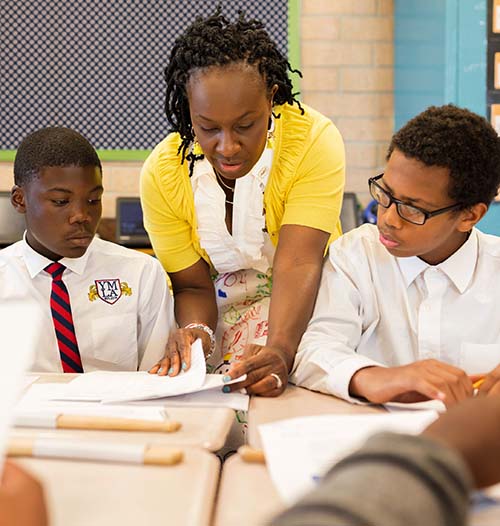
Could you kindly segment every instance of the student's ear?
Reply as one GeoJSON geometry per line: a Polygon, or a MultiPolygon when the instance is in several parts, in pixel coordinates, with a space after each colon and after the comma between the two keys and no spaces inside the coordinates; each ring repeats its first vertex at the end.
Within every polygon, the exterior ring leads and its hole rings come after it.
{"type": "Polygon", "coordinates": [[[461,212],[462,220],[460,226],[460,230],[464,232],[468,232],[481,220],[488,210],[488,206],[484,203],[477,203],[469,207],[461,212]]]}
{"type": "Polygon", "coordinates": [[[11,203],[18,213],[25,214],[26,212],[25,199],[24,188],[17,185],[14,185],[11,190],[11,203]]]}

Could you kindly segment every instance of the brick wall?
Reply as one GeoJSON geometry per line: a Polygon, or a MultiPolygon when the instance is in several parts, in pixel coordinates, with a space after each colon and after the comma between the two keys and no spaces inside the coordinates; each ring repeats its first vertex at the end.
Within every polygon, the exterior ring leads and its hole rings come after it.
{"type": "MultiPolygon", "coordinates": [[[[302,69],[304,76],[301,88],[303,101],[330,117],[340,130],[346,143],[347,159],[347,175],[346,190],[357,192],[363,203],[368,201],[366,180],[383,167],[385,151],[393,130],[393,0],[301,0],[302,69]]],[[[103,217],[114,217],[116,197],[138,195],[141,163],[114,163],[106,162],[103,166],[105,192],[103,200],[103,217]]],[[[12,185],[12,164],[0,162],[0,190],[9,190],[12,185]]]]}
{"type": "MultiPolygon", "coordinates": [[[[103,164],[103,183],[105,190],[103,197],[103,217],[115,217],[115,203],[117,197],[139,196],[139,174],[142,166],[142,162],[123,162],[117,163],[107,162],[103,164]]],[[[2,162],[0,165],[0,191],[10,190],[13,184],[13,168],[12,163],[6,163],[2,162]]]]}
{"type": "Polygon", "coordinates": [[[301,0],[302,71],[304,76],[301,87],[303,101],[331,118],[342,134],[345,142],[347,159],[346,190],[357,192],[364,203],[368,200],[367,179],[383,168],[386,148],[393,132],[393,0],[301,0]]]}

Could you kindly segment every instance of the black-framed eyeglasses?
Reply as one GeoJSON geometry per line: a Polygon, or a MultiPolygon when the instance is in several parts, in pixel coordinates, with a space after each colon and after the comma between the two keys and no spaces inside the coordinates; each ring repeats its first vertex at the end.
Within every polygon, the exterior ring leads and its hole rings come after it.
{"type": "Polygon", "coordinates": [[[423,225],[428,219],[449,211],[459,209],[463,205],[459,203],[442,208],[431,212],[407,203],[397,199],[389,192],[377,183],[378,180],[382,178],[384,174],[383,173],[375,177],[369,179],[369,190],[372,197],[379,205],[385,208],[389,208],[393,202],[396,206],[396,209],[399,216],[403,219],[413,224],[419,225],[423,225]]]}

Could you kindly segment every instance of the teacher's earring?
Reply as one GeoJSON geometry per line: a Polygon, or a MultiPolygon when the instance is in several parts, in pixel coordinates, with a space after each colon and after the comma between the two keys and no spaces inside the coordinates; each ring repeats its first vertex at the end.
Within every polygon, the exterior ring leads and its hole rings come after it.
{"type": "Polygon", "coordinates": [[[271,150],[274,146],[274,138],[275,140],[274,131],[275,125],[273,116],[271,115],[269,118],[266,145],[267,148],[271,148],[271,150]]]}
{"type": "Polygon", "coordinates": [[[203,155],[203,151],[196,137],[197,136],[193,134],[193,139],[190,146],[190,151],[194,156],[198,156],[203,155]]]}

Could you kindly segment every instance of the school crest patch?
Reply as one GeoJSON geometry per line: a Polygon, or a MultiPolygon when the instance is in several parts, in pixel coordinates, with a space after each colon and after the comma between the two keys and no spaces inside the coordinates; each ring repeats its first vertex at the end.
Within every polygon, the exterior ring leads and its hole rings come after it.
{"type": "Polygon", "coordinates": [[[121,282],[119,278],[113,279],[95,280],[94,284],[89,287],[88,298],[92,302],[99,298],[103,301],[111,305],[117,302],[123,295],[128,296],[132,296],[132,290],[126,282],[121,282]]]}

